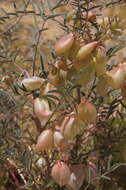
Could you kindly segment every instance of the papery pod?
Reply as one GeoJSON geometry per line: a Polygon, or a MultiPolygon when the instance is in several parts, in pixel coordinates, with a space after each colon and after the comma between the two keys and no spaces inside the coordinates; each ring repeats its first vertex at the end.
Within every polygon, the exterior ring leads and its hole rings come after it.
{"type": "Polygon", "coordinates": [[[98,77],[104,74],[105,74],[106,70],[106,66],[107,58],[105,51],[103,48],[97,48],[95,58],[94,56],[93,62],[96,74],[98,77]]]}
{"type": "Polygon", "coordinates": [[[53,112],[49,110],[49,108],[48,103],[44,100],[40,100],[39,98],[35,98],[37,99],[34,99],[34,111],[36,116],[41,119],[48,119],[52,113],[53,112]]]}
{"type": "Polygon", "coordinates": [[[119,66],[119,67],[123,69],[125,73],[125,80],[126,78],[126,62],[122,62],[124,63],[120,63],[119,66]]]}
{"type": "Polygon", "coordinates": [[[32,77],[23,79],[21,83],[21,85],[23,85],[28,91],[32,91],[40,88],[44,82],[44,78],[43,80],[42,78],[35,76],[32,77]]]}
{"type": "Polygon", "coordinates": [[[98,44],[98,42],[96,41],[89,43],[81,47],[77,53],[76,58],[79,62],[80,61],[87,59],[96,48],[98,44]]]}
{"type": "Polygon", "coordinates": [[[77,165],[73,165],[71,168],[71,174],[69,182],[67,185],[70,189],[75,190],[79,190],[79,189],[83,183],[84,180],[86,176],[86,167],[85,167],[81,164],[75,164],[77,165]]]}
{"type": "Polygon", "coordinates": [[[49,150],[53,148],[54,146],[54,142],[53,131],[50,129],[46,129],[48,130],[44,130],[40,135],[38,138],[36,146],[36,150],[42,151],[45,150],[49,150]]]}
{"type": "Polygon", "coordinates": [[[110,71],[106,73],[107,75],[107,83],[113,88],[121,88],[122,87],[125,80],[125,69],[122,67],[119,66],[110,71]]]}
{"type": "Polygon", "coordinates": [[[96,87],[96,90],[99,95],[105,97],[103,96],[107,96],[108,85],[106,79],[107,78],[103,75],[99,77],[99,80],[96,87]]]}
{"type": "Polygon", "coordinates": [[[59,39],[55,46],[55,50],[57,55],[61,55],[69,51],[72,46],[72,45],[74,41],[74,37],[73,33],[70,33],[66,35],[59,39]]]}
{"type": "Polygon", "coordinates": [[[73,114],[66,116],[63,121],[61,125],[61,133],[63,134],[64,138],[68,140],[72,140],[78,133],[79,129],[78,123],[76,121],[75,115],[73,114]]]}
{"type": "Polygon", "coordinates": [[[75,81],[76,84],[84,86],[88,84],[93,78],[95,73],[91,64],[83,70],[79,72],[75,75],[75,80],[76,82],[75,81]]]}
{"type": "Polygon", "coordinates": [[[53,69],[49,72],[48,78],[51,84],[52,84],[56,87],[63,84],[65,82],[67,73],[66,72],[59,69],[55,69],[57,68],[53,69]]]}
{"type": "Polygon", "coordinates": [[[73,65],[67,73],[67,80],[71,80],[77,73],[77,71],[74,67],[73,65]]]}
{"type": "Polygon", "coordinates": [[[62,132],[56,131],[54,133],[54,144],[59,145],[64,138],[62,134],[60,133],[62,132]]]}
{"type": "Polygon", "coordinates": [[[88,101],[84,100],[82,100],[78,107],[78,118],[80,118],[83,122],[88,123],[95,123],[96,121],[97,112],[96,109],[94,105],[88,101]]]}
{"type": "Polygon", "coordinates": [[[96,61],[94,64],[94,66],[97,78],[98,77],[104,75],[106,71],[106,64],[107,63],[103,62],[100,63],[96,61]]]}
{"type": "Polygon", "coordinates": [[[64,71],[68,71],[69,69],[67,65],[67,64],[66,60],[58,60],[56,63],[56,67],[63,70],[64,71]]]}
{"type": "Polygon", "coordinates": [[[85,60],[81,61],[75,60],[73,63],[73,67],[78,71],[83,70],[89,66],[92,61],[92,58],[90,57],[85,60]]]}
{"type": "Polygon", "coordinates": [[[54,144],[58,147],[61,152],[66,152],[69,148],[69,144],[68,143],[60,131],[55,131],[54,134],[54,144]]]}
{"type": "Polygon", "coordinates": [[[62,162],[63,161],[58,161],[53,167],[51,173],[52,178],[56,181],[56,183],[60,185],[61,187],[67,184],[68,184],[70,177],[71,173],[69,168],[66,163],[62,162]]]}
{"type": "Polygon", "coordinates": [[[73,61],[76,57],[76,55],[77,53],[80,48],[81,44],[80,40],[74,40],[73,44],[68,53],[68,56],[67,56],[70,61],[73,61]]]}

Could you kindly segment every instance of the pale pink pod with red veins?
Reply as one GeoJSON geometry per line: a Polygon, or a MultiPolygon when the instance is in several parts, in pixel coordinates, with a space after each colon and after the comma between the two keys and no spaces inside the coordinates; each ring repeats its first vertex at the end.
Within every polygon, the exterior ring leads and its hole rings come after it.
{"type": "Polygon", "coordinates": [[[58,148],[61,152],[65,152],[69,149],[69,145],[67,141],[66,142],[66,138],[65,140],[61,132],[59,131],[55,131],[54,134],[54,143],[58,148]]]}
{"type": "Polygon", "coordinates": [[[22,85],[29,91],[31,91],[39,89],[43,84],[45,80],[39,77],[35,76],[32,77],[23,79],[21,83],[21,85],[22,85]]]}
{"type": "Polygon", "coordinates": [[[92,42],[91,42],[81,47],[77,53],[76,58],[79,62],[80,61],[87,59],[96,48],[98,44],[98,42],[96,41],[92,42]]]}
{"type": "Polygon", "coordinates": [[[82,120],[83,122],[88,123],[95,123],[96,121],[97,113],[96,109],[94,105],[88,101],[81,101],[81,102],[78,107],[78,118],[82,120]]]}
{"type": "Polygon", "coordinates": [[[69,51],[72,46],[72,45],[74,41],[74,37],[73,33],[70,33],[66,35],[59,39],[55,46],[55,51],[57,55],[61,55],[69,51]]]}
{"type": "Polygon", "coordinates": [[[54,142],[53,131],[50,129],[46,129],[48,130],[44,130],[40,135],[38,138],[36,146],[36,150],[42,151],[45,150],[49,150],[53,148],[54,146],[54,142]]]}
{"type": "Polygon", "coordinates": [[[85,167],[81,164],[76,164],[78,165],[73,165],[71,168],[71,174],[69,182],[67,185],[69,187],[73,190],[76,190],[80,188],[83,183],[84,180],[86,176],[86,167],[85,167]]]}
{"type": "Polygon", "coordinates": [[[64,138],[60,131],[55,131],[54,134],[54,144],[58,145],[62,142],[64,138]]]}
{"type": "Polygon", "coordinates": [[[115,68],[110,71],[106,72],[107,76],[107,83],[113,88],[121,88],[122,87],[125,80],[125,75],[126,77],[125,69],[121,66],[119,66],[115,68]]]}
{"type": "Polygon", "coordinates": [[[61,132],[65,139],[70,140],[72,140],[77,135],[79,131],[79,127],[77,122],[76,121],[75,115],[73,114],[66,116],[63,121],[61,125],[61,132]]]}
{"type": "Polygon", "coordinates": [[[54,179],[56,183],[60,185],[61,187],[67,184],[68,184],[70,177],[71,173],[69,168],[66,163],[62,162],[63,161],[58,161],[53,167],[51,173],[52,178],[54,179]]]}
{"type": "Polygon", "coordinates": [[[53,112],[49,110],[49,108],[48,103],[44,100],[41,101],[39,98],[35,98],[37,99],[34,99],[34,112],[37,117],[41,119],[48,119],[52,113],[53,112]]]}

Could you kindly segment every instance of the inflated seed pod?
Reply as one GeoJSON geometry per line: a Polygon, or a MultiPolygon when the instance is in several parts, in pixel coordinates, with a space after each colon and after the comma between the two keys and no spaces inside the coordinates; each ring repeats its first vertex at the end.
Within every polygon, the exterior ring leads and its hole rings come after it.
{"type": "Polygon", "coordinates": [[[69,144],[68,143],[60,131],[55,131],[54,134],[54,143],[58,148],[61,152],[66,152],[69,148],[69,144]]]}
{"type": "Polygon", "coordinates": [[[83,183],[84,180],[86,176],[86,167],[85,167],[81,164],[75,164],[77,165],[72,165],[71,168],[71,174],[69,182],[67,185],[70,189],[75,190],[79,189],[83,183]]]}
{"type": "Polygon", "coordinates": [[[91,64],[89,64],[89,66],[84,69],[83,70],[79,72],[75,75],[76,81],[75,83],[83,86],[87,85],[93,78],[95,73],[93,68],[91,64]]]}
{"type": "Polygon", "coordinates": [[[55,46],[55,51],[57,55],[61,55],[69,51],[72,46],[72,45],[74,41],[74,37],[73,33],[70,33],[64,36],[58,40],[55,46]]]}
{"type": "Polygon", "coordinates": [[[104,97],[105,96],[107,95],[108,85],[106,79],[107,78],[103,75],[99,77],[99,80],[96,87],[96,90],[99,95],[104,97]]]}
{"type": "Polygon", "coordinates": [[[87,59],[96,48],[98,44],[98,42],[96,41],[92,42],[91,42],[81,47],[77,53],[76,58],[77,60],[81,61],[87,59]]]}
{"type": "Polygon", "coordinates": [[[99,48],[96,50],[96,54],[93,60],[94,67],[96,74],[98,77],[104,74],[105,74],[106,70],[106,66],[107,58],[105,51],[103,48],[99,48]]]}
{"type": "Polygon", "coordinates": [[[53,131],[50,129],[46,129],[48,130],[45,130],[42,132],[38,138],[36,146],[36,150],[42,151],[45,150],[49,150],[53,148],[54,146],[54,140],[53,131]]]}
{"type": "Polygon", "coordinates": [[[56,67],[64,71],[68,71],[69,69],[65,60],[58,60],[56,63],[56,67]]]}
{"type": "Polygon", "coordinates": [[[107,76],[107,83],[113,88],[121,88],[122,87],[125,80],[126,72],[125,74],[125,69],[123,67],[119,66],[115,68],[110,71],[106,72],[107,76]]]}
{"type": "Polygon", "coordinates": [[[66,78],[67,72],[64,71],[56,68],[54,69],[52,69],[49,73],[48,78],[51,84],[52,84],[56,87],[64,83],[66,78]]]}
{"type": "Polygon", "coordinates": [[[34,111],[36,116],[41,119],[48,119],[52,113],[53,112],[49,110],[49,108],[48,103],[44,100],[40,100],[39,98],[35,98],[37,99],[34,99],[34,111]]]}
{"type": "Polygon", "coordinates": [[[95,123],[96,121],[97,112],[95,106],[91,103],[90,102],[85,100],[86,101],[82,100],[78,107],[78,118],[82,120],[83,122],[88,123],[95,123]]]}
{"type": "Polygon", "coordinates": [[[40,88],[44,82],[44,78],[43,80],[42,78],[35,76],[32,77],[23,79],[21,83],[21,85],[23,85],[28,91],[32,91],[40,88]]]}
{"type": "Polygon", "coordinates": [[[69,51],[67,56],[70,61],[73,61],[76,57],[76,55],[81,46],[81,44],[80,40],[74,40],[73,44],[69,51]]]}
{"type": "Polygon", "coordinates": [[[66,163],[62,162],[63,161],[58,161],[53,167],[51,173],[52,178],[54,179],[56,183],[60,185],[61,187],[67,184],[68,184],[70,177],[71,173],[69,168],[66,163]]]}
{"type": "Polygon", "coordinates": [[[79,127],[77,122],[76,121],[75,115],[73,114],[70,115],[65,117],[61,125],[61,132],[65,139],[70,140],[71,140],[77,135],[79,131],[79,127]]]}
{"type": "Polygon", "coordinates": [[[81,61],[75,60],[73,63],[73,67],[78,71],[79,71],[83,70],[89,66],[92,61],[92,58],[90,57],[85,60],[81,61]]]}

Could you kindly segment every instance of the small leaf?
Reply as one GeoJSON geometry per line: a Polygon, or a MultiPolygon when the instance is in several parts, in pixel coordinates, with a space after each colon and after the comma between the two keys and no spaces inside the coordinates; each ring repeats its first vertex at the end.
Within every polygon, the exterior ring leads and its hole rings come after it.
{"type": "Polygon", "coordinates": [[[111,180],[112,179],[107,176],[102,175],[101,178],[111,181],[111,180]]]}
{"type": "Polygon", "coordinates": [[[47,18],[45,19],[49,20],[47,19],[52,19],[56,17],[63,16],[65,14],[54,14],[47,16],[47,18]]]}
{"type": "Polygon", "coordinates": [[[126,46],[116,46],[111,48],[107,51],[106,55],[109,57],[115,56],[116,52],[117,52],[126,46]]]}

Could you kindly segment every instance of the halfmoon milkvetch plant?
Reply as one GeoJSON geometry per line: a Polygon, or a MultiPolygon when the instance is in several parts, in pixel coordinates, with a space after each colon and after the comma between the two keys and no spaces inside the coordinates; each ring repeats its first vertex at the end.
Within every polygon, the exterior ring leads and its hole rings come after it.
{"type": "Polygon", "coordinates": [[[0,2],[0,112],[0,190],[15,190],[19,189],[36,190],[126,190],[126,86],[126,0],[109,0],[105,1],[101,0],[27,0],[13,1],[7,0],[7,5],[4,0],[0,2]]]}

